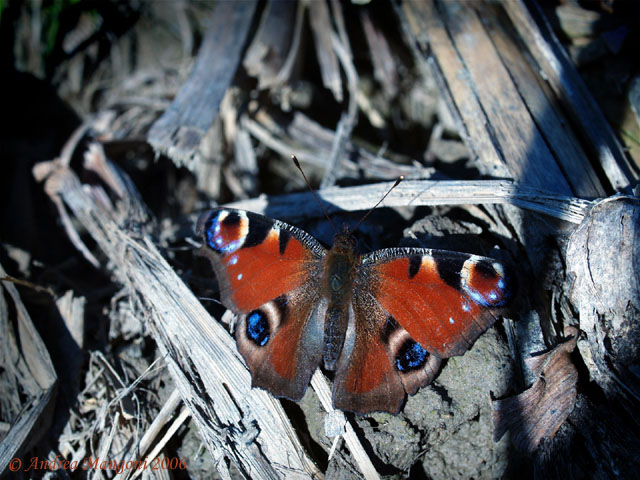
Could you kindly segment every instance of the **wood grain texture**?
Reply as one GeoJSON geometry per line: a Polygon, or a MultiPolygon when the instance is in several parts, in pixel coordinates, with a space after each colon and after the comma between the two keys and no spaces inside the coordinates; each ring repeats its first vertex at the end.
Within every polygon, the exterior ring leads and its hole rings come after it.
{"type": "MultiPolygon", "coordinates": [[[[5,280],[0,286],[0,329],[2,336],[0,347],[3,352],[2,357],[3,383],[14,386],[12,394],[5,388],[2,404],[4,419],[12,422],[0,442],[0,477],[7,474],[12,458],[19,457],[38,442],[47,432],[53,417],[52,412],[55,403],[58,378],[48,351],[40,335],[36,329],[15,285],[11,282],[5,280]],[[11,304],[7,302],[10,298],[11,304]]],[[[0,264],[0,277],[7,277],[4,268],[0,264]]]]}
{"type": "Polygon", "coordinates": [[[147,137],[149,142],[157,152],[168,155],[179,166],[185,165],[188,167],[202,138],[212,124],[217,115],[220,104],[241,60],[241,56],[253,18],[256,2],[247,0],[240,2],[218,2],[211,16],[210,22],[192,72],[167,111],[152,125],[147,137]]]}
{"type": "Polygon", "coordinates": [[[544,18],[535,2],[525,2],[521,0],[503,2],[504,7],[525,44],[529,46],[529,51],[544,74],[545,78],[562,103],[571,114],[571,119],[579,128],[583,136],[590,144],[592,154],[596,155],[612,187],[616,190],[622,189],[638,178],[638,172],[632,169],[612,129],[602,114],[600,109],[572,64],[571,60],[544,18]]]}
{"type": "MultiPolygon", "coordinates": [[[[573,223],[580,223],[591,206],[592,202],[522,186],[506,180],[451,181],[405,180],[398,185],[385,199],[380,207],[413,207],[431,205],[510,204],[573,223]]],[[[290,221],[323,215],[322,211],[310,192],[264,197],[232,202],[224,206],[247,210],[290,221]]],[[[394,182],[384,182],[379,184],[351,187],[332,187],[317,192],[323,202],[328,215],[339,211],[354,211],[370,209],[389,189],[394,182]]]]}
{"type": "Polygon", "coordinates": [[[545,142],[511,78],[508,70],[504,67],[494,46],[487,34],[474,9],[468,3],[440,2],[442,16],[445,20],[450,37],[463,63],[474,91],[482,107],[484,115],[493,134],[496,147],[502,154],[504,161],[513,175],[521,184],[565,194],[571,194],[571,189],[545,142]]]}
{"type": "Polygon", "coordinates": [[[501,156],[494,146],[491,136],[482,117],[482,109],[469,83],[464,76],[464,67],[458,56],[454,46],[448,37],[445,26],[437,13],[434,3],[430,0],[422,2],[405,2],[402,6],[401,14],[406,20],[405,32],[408,38],[408,43],[413,48],[415,55],[423,69],[428,68],[427,53],[431,51],[439,59],[433,63],[437,78],[441,80],[444,97],[449,100],[450,105],[458,114],[460,118],[459,127],[467,145],[475,155],[479,156],[490,168],[495,168],[498,175],[503,172],[508,173],[501,156]]]}
{"type": "Polygon", "coordinates": [[[476,10],[500,57],[532,117],[538,127],[555,159],[563,172],[574,193],[581,198],[594,198],[606,196],[606,192],[569,122],[562,111],[558,106],[559,100],[522,53],[526,47],[522,42],[517,42],[518,36],[501,8],[496,4],[482,4],[485,6],[476,10]]]}
{"type": "Polygon", "coordinates": [[[482,158],[487,157],[493,163],[502,163],[507,166],[511,176],[521,184],[569,195],[572,191],[511,78],[471,4],[463,2],[440,2],[426,1],[404,3],[403,8],[411,27],[411,32],[418,43],[425,36],[434,58],[441,70],[454,102],[469,134],[467,141],[472,150],[482,158]]]}

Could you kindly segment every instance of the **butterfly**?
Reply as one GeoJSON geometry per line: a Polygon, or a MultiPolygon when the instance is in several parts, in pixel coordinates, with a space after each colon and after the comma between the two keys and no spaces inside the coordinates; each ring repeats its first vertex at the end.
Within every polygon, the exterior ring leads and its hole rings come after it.
{"type": "Polygon", "coordinates": [[[251,212],[227,208],[218,208],[206,212],[199,217],[197,230],[203,241],[200,253],[210,260],[219,285],[222,304],[239,316],[235,334],[238,349],[251,370],[252,386],[265,389],[275,396],[297,401],[302,398],[313,374],[319,366],[334,372],[333,403],[335,408],[360,413],[379,411],[398,414],[408,393],[412,395],[435,378],[442,359],[464,354],[478,337],[495,322],[497,316],[512,296],[513,283],[505,265],[493,259],[462,253],[422,248],[389,248],[362,255],[356,252],[356,239],[347,227],[335,235],[333,246],[328,250],[309,234],[286,223],[251,212]]]}

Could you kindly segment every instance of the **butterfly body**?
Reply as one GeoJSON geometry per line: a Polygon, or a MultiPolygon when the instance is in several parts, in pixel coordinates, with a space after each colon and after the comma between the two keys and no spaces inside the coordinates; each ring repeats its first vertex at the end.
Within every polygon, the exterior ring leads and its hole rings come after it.
{"type": "Polygon", "coordinates": [[[454,252],[413,248],[386,249],[362,255],[357,252],[355,237],[346,229],[335,236],[333,246],[328,250],[307,233],[282,222],[249,212],[220,208],[203,213],[198,222],[198,231],[204,241],[201,253],[210,259],[220,287],[222,303],[238,315],[236,338],[239,350],[251,370],[253,385],[267,390],[276,396],[300,400],[316,368],[323,364],[326,370],[334,371],[333,403],[336,408],[363,413],[377,411],[398,412],[405,398],[434,379],[442,358],[463,354],[480,334],[494,323],[496,315],[509,299],[511,290],[510,280],[502,264],[492,259],[454,252]]]}
{"type": "Polygon", "coordinates": [[[327,298],[327,310],[324,322],[324,349],[323,353],[324,365],[327,370],[334,371],[339,354],[342,350],[348,326],[349,313],[355,269],[355,265],[358,260],[355,250],[355,241],[350,232],[346,231],[335,236],[333,246],[327,253],[324,261],[325,267],[323,271],[323,290],[327,298]]]}

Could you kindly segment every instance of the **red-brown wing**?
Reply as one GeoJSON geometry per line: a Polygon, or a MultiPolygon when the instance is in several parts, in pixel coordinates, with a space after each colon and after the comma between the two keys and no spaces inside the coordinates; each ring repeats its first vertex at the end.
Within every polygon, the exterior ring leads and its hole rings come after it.
{"type": "Polygon", "coordinates": [[[200,253],[210,259],[218,281],[222,303],[228,308],[237,313],[246,313],[284,294],[292,291],[307,283],[314,283],[313,288],[318,278],[322,260],[326,251],[313,237],[296,228],[254,213],[231,209],[221,208],[208,211],[201,216],[198,222],[198,232],[204,241],[200,253]]]}
{"type": "Polygon", "coordinates": [[[496,315],[509,299],[513,288],[512,281],[503,264],[493,259],[455,252],[423,249],[388,249],[375,252],[363,257],[356,284],[365,282],[381,307],[399,323],[417,343],[430,353],[442,358],[463,354],[481,334],[495,322],[496,315]]]}
{"type": "Polygon", "coordinates": [[[431,382],[437,373],[440,363],[439,358],[424,351],[396,321],[380,305],[365,284],[362,289],[357,289],[354,293],[348,331],[343,349],[339,358],[334,382],[333,397],[334,406],[343,410],[365,413],[381,411],[397,415],[405,399],[405,393],[415,394],[419,388],[431,382]]]}
{"type": "Polygon", "coordinates": [[[312,376],[322,359],[324,320],[326,305],[318,296],[318,292],[308,290],[303,287],[273,300],[246,314],[240,315],[236,330],[237,349],[245,359],[252,373],[252,386],[263,388],[277,397],[284,397],[298,401],[304,394],[312,376]]]}
{"type": "Polygon", "coordinates": [[[440,359],[463,354],[480,334],[494,323],[497,311],[509,300],[512,285],[503,265],[492,259],[459,253],[421,249],[389,249],[375,252],[363,257],[357,270],[352,299],[352,306],[349,327],[342,352],[339,358],[334,384],[334,405],[338,408],[362,413],[385,411],[394,414],[398,412],[407,393],[411,395],[432,381],[438,371],[440,359]]]}
{"type": "Polygon", "coordinates": [[[252,385],[268,390],[275,396],[297,400],[302,397],[313,373],[321,361],[323,344],[324,305],[320,298],[319,281],[325,249],[314,239],[304,232],[286,224],[249,212],[222,208],[205,212],[198,221],[198,231],[203,240],[202,254],[210,259],[219,284],[222,304],[239,315],[236,336],[239,351],[245,359],[252,374],[252,385]]]}

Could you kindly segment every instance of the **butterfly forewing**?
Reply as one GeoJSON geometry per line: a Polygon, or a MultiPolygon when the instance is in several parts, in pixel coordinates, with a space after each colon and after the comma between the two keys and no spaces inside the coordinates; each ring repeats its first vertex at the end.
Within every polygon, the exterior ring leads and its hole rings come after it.
{"type": "Polygon", "coordinates": [[[305,284],[317,281],[326,250],[312,237],[299,229],[254,213],[238,210],[221,208],[209,211],[202,215],[198,222],[198,231],[205,243],[199,252],[211,260],[219,284],[221,299],[225,306],[237,313],[246,313],[284,294],[292,291],[305,284]]]}

